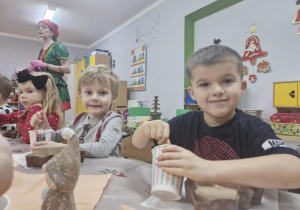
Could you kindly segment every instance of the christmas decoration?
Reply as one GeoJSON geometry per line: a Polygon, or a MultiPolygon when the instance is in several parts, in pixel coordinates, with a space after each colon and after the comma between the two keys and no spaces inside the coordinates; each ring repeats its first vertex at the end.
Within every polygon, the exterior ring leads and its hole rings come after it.
{"type": "Polygon", "coordinates": [[[292,22],[294,24],[299,24],[300,22],[300,8],[299,8],[296,13],[295,18],[292,22]]]}
{"type": "Polygon", "coordinates": [[[248,75],[248,67],[247,66],[243,66],[243,75],[248,75]]]}
{"type": "Polygon", "coordinates": [[[257,76],[254,74],[250,74],[248,79],[251,83],[255,83],[257,79],[257,76]]]}
{"type": "Polygon", "coordinates": [[[256,31],[256,26],[254,24],[254,22],[253,22],[249,30],[250,33],[255,33],[256,31]]]}
{"type": "Polygon", "coordinates": [[[261,72],[266,73],[270,70],[270,66],[269,62],[263,60],[263,61],[260,62],[257,67],[257,72],[261,72]]]}
{"type": "Polygon", "coordinates": [[[213,42],[214,44],[219,45],[219,44],[221,41],[222,40],[218,39],[215,38],[213,42]]]}
{"type": "Polygon", "coordinates": [[[267,55],[268,54],[266,51],[262,51],[260,47],[259,38],[256,36],[252,36],[248,38],[246,42],[245,50],[244,54],[242,58],[242,61],[245,61],[249,60],[251,65],[254,65],[255,63],[257,58],[263,57],[267,55]]]}

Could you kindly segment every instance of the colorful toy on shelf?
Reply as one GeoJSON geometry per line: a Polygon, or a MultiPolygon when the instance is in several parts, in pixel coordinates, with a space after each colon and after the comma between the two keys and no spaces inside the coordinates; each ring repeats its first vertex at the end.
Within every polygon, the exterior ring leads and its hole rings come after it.
{"type": "Polygon", "coordinates": [[[291,123],[300,124],[300,113],[277,113],[273,114],[270,118],[271,122],[278,123],[291,123]]]}
{"type": "Polygon", "coordinates": [[[275,133],[280,134],[287,135],[300,136],[300,124],[286,123],[278,123],[270,122],[271,126],[275,133]]]}
{"type": "Polygon", "coordinates": [[[154,105],[154,107],[150,108],[154,110],[153,112],[150,112],[150,120],[155,120],[160,119],[162,113],[157,112],[157,110],[161,109],[160,108],[156,106],[161,105],[158,103],[159,99],[158,101],[158,96],[154,96],[154,101],[153,99],[154,103],[151,105],[154,105]]]}

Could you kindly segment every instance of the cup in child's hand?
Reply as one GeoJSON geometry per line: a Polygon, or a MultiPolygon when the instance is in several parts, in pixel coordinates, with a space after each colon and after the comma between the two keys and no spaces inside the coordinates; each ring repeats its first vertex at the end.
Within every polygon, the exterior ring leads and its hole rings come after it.
{"type": "Polygon", "coordinates": [[[51,137],[51,129],[40,129],[38,130],[31,130],[29,131],[30,139],[30,146],[32,147],[35,142],[48,141],[50,141],[51,137]]]}
{"type": "Polygon", "coordinates": [[[159,154],[161,154],[161,149],[169,144],[164,144],[166,145],[161,145],[157,146],[152,149],[152,187],[151,194],[163,200],[169,200],[167,201],[177,200],[181,199],[181,194],[183,182],[183,177],[174,175],[168,174],[162,171],[162,169],[157,167],[156,164],[157,160],[156,159],[159,154]]]}

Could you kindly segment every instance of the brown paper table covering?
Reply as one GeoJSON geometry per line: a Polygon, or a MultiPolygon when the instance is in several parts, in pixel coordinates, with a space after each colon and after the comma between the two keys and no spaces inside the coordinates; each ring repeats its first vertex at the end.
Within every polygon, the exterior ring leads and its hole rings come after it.
{"type": "MultiPolygon", "coordinates": [[[[5,193],[8,195],[11,201],[10,210],[18,210],[20,209],[25,210],[40,209],[42,204],[41,191],[47,186],[44,174],[27,174],[15,171],[12,185],[8,192],[5,193]]],[[[98,203],[105,187],[106,187],[108,182],[111,177],[111,174],[107,174],[103,175],[80,175],[74,193],[76,204],[78,210],[93,209],[98,203]]]]}

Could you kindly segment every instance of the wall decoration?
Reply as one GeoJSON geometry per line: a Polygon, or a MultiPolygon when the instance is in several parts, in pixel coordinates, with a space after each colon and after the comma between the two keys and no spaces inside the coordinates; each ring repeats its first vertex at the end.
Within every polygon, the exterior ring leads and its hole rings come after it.
{"type": "Polygon", "coordinates": [[[257,68],[257,72],[261,73],[260,72],[266,73],[270,70],[270,66],[269,62],[263,60],[258,64],[257,68]]]}
{"type": "Polygon", "coordinates": [[[219,43],[222,41],[219,39],[215,38],[213,42],[214,44],[219,45],[219,43]]]}
{"type": "Polygon", "coordinates": [[[294,24],[299,24],[300,22],[300,8],[299,8],[296,13],[294,20],[291,22],[294,24]]]}
{"type": "Polygon", "coordinates": [[[142,32],[139,28],[138,26],[136,29],[136,42],[139,43],[144,44],[142,45],[147,45],[147,47],[149,47],[151,46],[153,41],[157,38],[158,29],[160,22],[160,15],[158,15],[158,16],[155,20],[153,25],[152,25],[150,29],[148,29],[148,32],[142,32]]]}
{"type": "Polygon", "coordinates": [[[254,65],[256,61],[257,58],[263,57],[267,55],[268,54],[266,51],[262,51],[260,47],[259,38],[256,36],[250,36],[247,40],[246,42],[244,56],[243,54],[242,61],[246,61],[249,60],[251,65],[254,65]]]}
{"type": "Polygon", "coordinates": [[[257,80],[257,76],[254,74],[250,74],[248,79],[251,83],[255,83],[257,80]]]}
{"type": "Polygon", "coordinates": [[[256,26],[254,24],[254,22],[253,22],[249,30],[250,33],[255,33],[256,31],[256,26]]]}
{"type": "Polygon", "coordinates": [[[145,90],[146,85],[145,81],[146,71],[146,45],[143,46],[138,48],[131,51],[131,86],[130,90],[133,91],[141,90],[145,90]]]}
{"type": "Polygon", "coordinates": [[[248,75],[249,74],[248,71],[248,67],[247,66],[243,66],[243,75],[248,75]]]}

